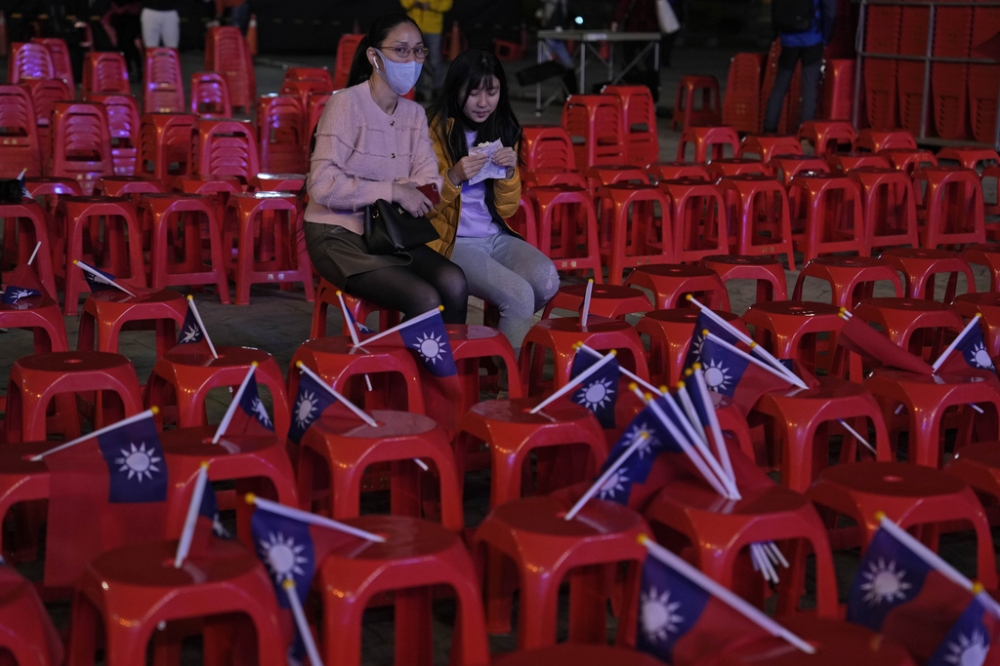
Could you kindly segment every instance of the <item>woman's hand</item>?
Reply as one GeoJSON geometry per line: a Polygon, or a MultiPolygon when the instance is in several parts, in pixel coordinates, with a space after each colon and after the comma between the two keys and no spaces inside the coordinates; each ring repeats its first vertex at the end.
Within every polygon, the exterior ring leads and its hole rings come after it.
{"type": "Polygon", "coordinates": [[[394,183],[392,186],[392,202],[398,204],[405,210],[412,215],[417,217],[425,215],[431,211],[432,207],[431,203],[427,197],[417,189],[416,185],[412,183],[394,183]]]}
{"type": "Polygon", "coordinates": [[[464,157],[448,170],[448,177],[452,184],[457,186],[477,175],[485,165],[489,157],[482,154],[473,154],[464,157]]]}
{"type": "Polygon", "coordinates": [[[506,178],[508,179],[512,177],[517,164],[517,155],[515,151],[512,147],[502,147],[492,157],[493,162],[497,165],[505,168],[506,172],[506,178]]]}

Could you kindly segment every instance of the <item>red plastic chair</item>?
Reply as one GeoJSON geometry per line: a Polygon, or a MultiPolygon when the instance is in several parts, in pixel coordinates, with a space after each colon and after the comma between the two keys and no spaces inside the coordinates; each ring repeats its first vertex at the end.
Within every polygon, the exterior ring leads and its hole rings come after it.
{"type": "Polygon", "coordinates": [[[0,134],[3,138],[0,142],[0,178],[17,178],[23,169],[27,170],[25,175],[36,177],[42,175],[42,165],[41,142],[38,132],[33,101],[28,90],[24,85],[0,85],[0,134]]]}
{"type": "Polygon", "coordinates": [[[58,79],[22,79],[22,85],[28,86],[33,101],[40,147],[43,173],[47,168],[52,155],[51,132],[51,117],[54,104],[59,101],[72,101],[74,97],[74,92],[65,81],[58,79]]]}
{"type": "Polygon", "coordinates": [[[701,264],[715,271],[725,284],[734,279],[750,279],[756,282],[756,302],[775,301],[787,300],[787,288],[786,279],[783,267],[776,259],[760,256],[752,257],[733,255],[712,255],[702,259],[701,264]]]}
{"type": "Polygon", "coordinates": [[[600,187],[597,191],[596,205],[600,215],[602,244],[601,253],[602,263],[608,266],[608,280],[611,285],[617,285],[621,283],[625,269],[655,263],[670,263],[675,259],[673,228],[670,217],[671,207],[667,199],[658,187],[646,184],[620,183],[600,187]]]}
{"type": "Polygon", "coordinates": [[[996,441],[981,441],[968,443],[956,450],[951,460],[947,462],[944,469],[949,473],[962,479],[977,492],[995,498],[1000,498],[1000,457],[996,441]]]}
{"type": "Polygon", "coordinates": [[[795,269],[789,206],[786,190],[780,182],[768,176],[758,175],[744,175],[720,178],[718,185],[724,198],[729,224],[729,234],[735,236],[735,253],[742,256],[773,256],[785,254],[790,271],[795,269]]]}
{"type": "Polygon", "coordinates": [[[84,62],[82,84],[82,98],[89,101],[92,94],[132,95],[129,83],[128,68],[123,55],[117,52],[91,52],[86,54],[84,62]]]}
{"type": "Polygon", "coordinates": [[[896,130],[882,131],[866,128],[858,132],[855,148],[860,151],[867,151],[873,153],[880,153],[884,150],[897,149],[917,149],[916,141],[913,135],[905,130],[896,130]]]}
{"type": "Polygon", "coordinates": [[[956,295],[959,275],[964,276],[967,293],[974,293],[976,289],[974,276],[969,263],[956,252],[934,249],[921,249],[891,248],[880,253],[880,259],[902,273],[906,296],[912,298],[935,300],[936,280],[937,275],[947,275],[948,279],[945,288],[942,302],[949,303],[953,301],[956,295]]]}
{"type": "Polygon", "coordinates": [[[670,198],[674,237],[673,242],[673,252],[674,260],[681,263],[696,262],[705,256],[727,253],[728,249],[726,206],[720,189],[716,184],[686,180],[662,181],[658,186],[670,198]]]}
{"type": "Polygon", "coordinates": [[[328,67],[290,67],[285,72],[284,81],[307,80],[315,80],[325,82],[328,86],[328,90],[333,90],[333,79],[328,67]]]}
{"type": "Polygon", "coordinates": [[[951,339],[964,328],[964,322],[953,306],[924,299],[883,297],[875,298],[869,297],[858,303],[853,313],[869,323],[874,323],[890,340],[919,357],[931,362],[939,356],[945,345],[945,338],[951,339]]]}
{"type": "Polygon", "coordinates": [[[624,164],[627,160],[627,149],[622,120],[623,112],[621,102],[617,97],[609,95],[573,95],[566,101],[562,114],[561,125],[572,138],[576,165],[582,169],[604,164],[624,164]]]}
{"type": "MultiPolygon", "coordinates": [[[[315,298],[309,338],[327,337],[327,313],[331,305],[337,313],[341,310],[337,294],[338,288],[321,277],[315,298]]],[[[384,310],[380,307],[368,301],[342,293],[345,303],[356,321],[363,324],[371,313],[380,311],[380,328],[384,330],[399,323],[399,314],[393,311],[384,310]]],[[[350,335],[344,321],[341,334],[345,336],[350,335]]]]}
{"type": "Polygon", "coordinates": [[[233,114],[226,79],[220,74],[216,72],[197,72],[191,75],[191,91],[190,112],[202,118],[231,118],[233,114]]]}
{"type": "Polygon", "coordinates": [[[807,263],[797,277],[792,296],[792,300],[802,300],[803,292],[808,278],[818,279],[829,286],[831,293],[831,302],[834,306],[853,309],[856,304],[863,299],[872,297],[875,283],[881,281],[891,282],[897,297],[903,297],[903,287],[896,271],[878,259],[869,257],[828,256],[815,258],[807,263]]]}
{"type": "Polygon", "coordinates": [[[508,379],[508,395],[512,398],[521,398],[521,383],[517,359],[513,348],[507,338],[495,328],[489,326],[458,324],[447,324],[446,328],[457,368],[461,389],[460,405],[456,406],[448,399],[438,399],[432,393],[432,385],[425,385],[425,391],[429,396],[428,416],[436,419],[451,437],[457,429],[459,419],[470,409],[481,400],[482,391],[498,392],[500,365],[506,371],[508,379]]]}
{"type": "Polygon", "coordinates": [[[659,143],[657,129],[656,108],[650,90],[645,86],[621,86],[613,85],[602,88],[602,94],[618,96],[622,106],[623,132],[626,142],[627,163],[638,166],[644,166],[656,161],[659,155],[659,143]]]}
{"type": "Polygon", "coordinates": [[[603,283],[597,227],[598,223],[593,200],[585,190],[576,187],[562,186],[532,187],[527,193],[532,202],[538,229],[538,249],[552,260],[559,271],[591,270],[596,283],[603,283]]]}
{"type": "Polygon", "coordinates": [[[50,79],[55,78],[55,69],[50,50],[43,44],[28,42],[15,42],[10,45],[10,54],[8,59],[7,82],[13,84],[25,79],[50,79]]]}
{"type": "Polygon", "coordinates": [[[678,146],[677,161],[686,161],[687,145],[693,146],[693,153],[692,161],[699,164],[706,164],[715,159],[722,159],[726,157],[725,147],[729,147],[731,151],[730,157],[743,157],[738,154],[739,140],[738,136],[733,128],[726,126],[688,126],[683,130],[678,146]]]}
{"type": "Polygon", "coordinates": [[[671,123],[671,130],[685,129],[691,126],[707,126],[719,124],[722,120],[721,100],[718,82],[714,76],[701,76],[685,75],[680,78],[675,99],[674,111],[671,123]],[[701,103],[699,107],[695,108],[699,91],[701,95],[701,103]]]}
{"type": "Polygon", "coordinates": [[[883,149],[879,154],[887,158],[893,167],[910,175],[917,169],[926,166],[937,166],[937,160],[934,154],[930,151],[925,149],[911,148],[892,148],[888,149],[883,149]]]}
{"type": "Polygon", "coordinates": [[[797,135],[799,139],[807,141],[813,148],[813,154],[823,157],[841,152],[850,152],[854,150],[856,135],[854,128],[850,123],[842,121],[814,121],[806,121],[800,125],[797,135]]]}
{"type": "MultiPolygon", "coordinates": [[[[330,84],[323,80],[312,79],[296,80],[290,80],[286,78],[279,91],[281,96],[294,96],[299,98],[302,108],[307,108],[309,97],[314,94],[327,95],[332,94],[332,89],[330,84]]],[[[262,95],[258,101],[258,105],[263,98],[267,95],[262,95]]]]}
{"type": "Polygon", "coordinates": [[[812,172],[823,174],[830,173],[829,163],[821,157],[811,155],[779,154],[772,156],[767,163],[776,178],[781,181],[786,188],[792,178],[800,173],[812,172]]]}
{"type": "Polygon", "coordinates": [[[858,184],[862,197],[866,253],[873,254],[875,249],[902,245],[919,246],[919,234],[914,190],[911,179],[903,171],[865,167],[852,169],[848,175],[858,184]]]}
{"type": "Polygon", "coordinates": [[[240,121],[228,119],[199,119],[194,126],[191,138],[191,174],[205,179],[236,178],[246,185],[260,172],[257,147],[252,125],[249,121],[240,121]]]}
{"type": "Polygon", "coordinates": [[[914,191],[925,193],[917,206],[917,215],[923,227],[921,235],[923,247],[933,248],[985,242],[985,218],[982,187],[976,172],[970,169],[938,166],[918,169],[913,173],[914,191]]]}
{"type": "Polygon", "coordinates": [[[61,38],[49,37],[45,38],[33,37],[31,43],[40,44],[47,48],[51,56],[53,67],[53,77],[65,81],[71,90],[75,90],[75,81],[68,47],[66,41],[61,38]]]}
{"type": "MultiPolygon", "coordinates": [[[[652,307],[648,298],[637,290],[609,284],[605,285],[594,284],[588,314],[609,319],[624,319],[625,315],[648,312],[652,307]]],[[[579,315],[584,301],[587,285],[575,284],[561,287],[543,310],[542,319],[550,319],[554,310],[566,310],[579,315]]]]}
{"type": "Polygon", "coordinates": [[[839,316],[840,308],[826,303],[790,300],[780,302],[754,303],[742,316],[745,323],[754,329],[754,340],[778,358],[795,360],[814,373],[817,367],[828,368],[831,360],[828,351],[832,350],[836,335],[843,328],[844,320],[839,316]],[[830,336],[826,343],[819,339],[820,335],[830,336]]]}
{"type": "Polygon", "coordinates": [[[163,47],[145,48],[145,62],[143,86],[143,108],[146,113],[182,113],[185,109],[184,88],[181,67],[177,50],[163,47]]]}
{"type": "Polygon", "coordinates": [[[352,61],[358,46],[363,38],[363,34],[346,34],[342,34],[338,42],[332,86],[334,91],[346,88],[352,61]]]}
{"type": "Polygon", "coordinates": [[[308,144],[303,146],[303,149],[308,151],[309,148],[308,143],[311,139],[321,116],[330,98],[331,93],[311,93],[309,97],[306,111],[307,113],[308,131],[304,136],[308,144]]]}
{"type": "Polygon", "coordinates": [[[690,307],[686,299],[687,295],[692,295],[704,304],[714,309],[729,310],[729,299],[727,290],[715,271],[701,266],[676,264],[659,264],[639,267],[630,273],[624,282],[625,286],[644,289],[651,292],[654,309],[668,309],[680,307],[690,307]]]}
{"type": "Polygon", "coordinates": [[[280,95],[262,95],[258,100],[256,117],[257,141],[260,153],[260,170],[276,173],[308,173],[307,155],[302,146],[309,143],[309,138],[305,136],[303,107],[297,96],[284,94],[280,95]]]}
{"type": "Polygon", "coordinates": [[[708,169],[705,165],[691,162],[658,162],[647,165],[646,169],[653,183],[658,184],[663,181],[684,179],[691,180],[700,180],[706,182],[713,180],[708,169]]]}
{"type": "Polygon", "coordinates": [[[766,163],[753,159],[730,158],[714,159],[706,166],[711,180],[717,183],[722,178],[733,176],[749,175],[772,176],[772,170],[766,163]]]}
{"type": "Polygon", "coordinates": [[[951,146],[947,146],[938,151],[936,156],[939,162],[943,160],[958,162],[962,168],[976,170],[981,164],[985,163],[984,166],[991,166],[1000,163],[1000,155],[993,149],[975,146],[959,147],[951,146]]]}
{"type": "Polygon", "coordinates": [[[769,162],[776,155],[804,155],[800,139],[795,136],[774,136],[748,135],[741,141],[738,157],[745,157],[753,155],[765,162],[769,162]]]}
{"type": "Polygon", "coordinates": [[[847,174],[859,168],[876,168],[884,170],[892,169],[892,166],[887,157],[883,155],[861,152],[853,152],[849,153],[830,153],[826,158],[833,172],[840,174],[847,174]]]}
{"type": "Polygon", "coordinates": [[[164,184],[169,184],[174,178],[187,175],[190,170],[191,135],[196,119],[195,115],[183,114],[144,113],[141,119],[139,163],[137,169],[138,174],[151,177],[164,184]]]}
{"type": "Polygon", "coordinates": [[[88,98],[93,102],[103,104],[106,111],[111,142],[112,161],[115,175],[126,176],[136,175],[140,140],[140,117],[135,99],[130,95],[93,94],[88,98]]]}
{"type": "Polygon", "coordinates": [[[792,235],[795,246],[803,255],[803,261],[808,261],[824,254],[840,252],[854,252],[863,257],[866,253],[861,194],[855,182],[846,176],[804,173],[793,178],[789,185],[789,201],[792,218],[792,235]]]}
{"type": "Polygon", "coordinates": [[[91,294],[86,300],[81,312],[77,347],[79,351],[98,351],[119,352],[119,335],[123,328],[154,329],[156,358],[161,356],[176,344],[178,330],[182,327],[187,309],[187,300],[179,293],[168,289],[133,297],[117,290],[108,290],[91,294]]]}
{"type": "Polygon", "coordinates": [[[740,133],[752,134],[761,132],[761,86],[763,58],[760,53],[738,53],[731,59],[722,106],[722,123],[731,126],[740,133]]]}
{"type": "Polygon", "coordinates": [[[49,176],[75,178],[79,183],[84,194],[90,194],[99,177],[114,175],[111,140],[106,111],[103,105],[92,103],[58,102],[53,105],[52,126],[52,139],[53,155],[49,176]]]}
{"type": "Polygon", "coordinates": [[[233,107],[249,114],[257,96],[255,75],[250,54],[243,36],[238,28],[232,26],[210,27],[206,35],[205,70],[218,72],[225,78],[233,107]]]}

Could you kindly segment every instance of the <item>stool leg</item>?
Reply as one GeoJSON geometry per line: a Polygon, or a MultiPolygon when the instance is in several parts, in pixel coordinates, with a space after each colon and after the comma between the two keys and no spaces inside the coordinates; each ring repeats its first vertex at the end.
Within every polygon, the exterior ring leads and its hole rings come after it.
{"type": "Polygon", "coordinates": [[[540,567],[538,571],[523,569],[521,573],[523,577],[520,593],[518,637],[518,648],[524,650],[549,646],[555,643],[558,614],[558,597],[559,581],[554,580],[555,568],[540,567]]]}
{"type": "Polygon", "coordinates": [[[71,612],[70,633],[66,660],[67,666],[93,666],[95,662],[96,640],[96,635],[98,627],[98,616],[97,609],[82,594],[78,593],[73,603],[71,612]]]}
{"type": "Polygon", "coordinates": [[[397,666],[432,666],[433,661],[432,619],[430,597],[430,588],[422,587],[395,591],[395,662],[397,666]]]}
{"type": "Polygon", "coordinates": [[[575,570],[570,574],[569,623],[569,643],[604,643],[606,633],[606,613],[605,608],[607,596],[606,591],[609,566],[613,575],[614,565],[592,565],[575,570]]]}

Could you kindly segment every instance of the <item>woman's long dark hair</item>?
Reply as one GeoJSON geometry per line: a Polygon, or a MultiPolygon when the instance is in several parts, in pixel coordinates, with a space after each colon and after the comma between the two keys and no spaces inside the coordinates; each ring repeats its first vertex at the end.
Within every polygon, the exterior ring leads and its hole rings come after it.
{"type": "Polygon", "coordinates": [[[439,123],[440,130],[444,132],[449,118],[455,119],[454,125],[445,137],[445,143],[453,161],[457,162],[468,154],[465,132],[473,129],[477,130],[476,144],[500,139],[504,146],[515,147],[520,138],[521,127],[511,108],[508,80],[500,62],[493,53],[478,49],[471,49],[459,55],[451,64],[445,78],[441,95],[429,111],[431,121],[439,123]],[[497,107],[487,119],[476,127],[466,118],[463,110],[471,92],[489,82],[493,76],[499,81],[500,91],[497,107]]]}
{"type": "Polygon", "coordinates": [[[366,34],[358,45],[353,58],[348,79],[348,86],[352,86],[367,80],[372,76],[373,68],[366,55],[367,48],[372,47],[378,48],[384,41],[392,30],[404,22],[408,22],[416,27],[419,33],[419,28],[414,20],[400,11],[379,16],[372,22],[366,34]]]}

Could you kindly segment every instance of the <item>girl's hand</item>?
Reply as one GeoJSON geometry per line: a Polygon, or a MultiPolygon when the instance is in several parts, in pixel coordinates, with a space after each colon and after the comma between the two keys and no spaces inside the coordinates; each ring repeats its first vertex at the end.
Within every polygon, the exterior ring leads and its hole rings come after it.
{"type": "Polygon", "coordinates": [[[392,202],[398,204],[405,210],[412,215],[417,217],[426,215],[432,208],[431,203],[425,195],[418,190],[416,185],[412,183],[394,183],[392,186],[392,202]]]}
{"type": "Polygon", "coordinates": [[[513,168],[517,166],[517,155],[512,147],[501,147],[493,156],[493,162],[500,167],[513,168]]]}
{"type": "Polygon", "coordinates": [[[479,173],[485,165],[488,158],[488,156],[480,154],[474,154],[461,158],[452,168],[448,170],[448,178],[453,184],[457,186],[470,179],[479,173]]]}

